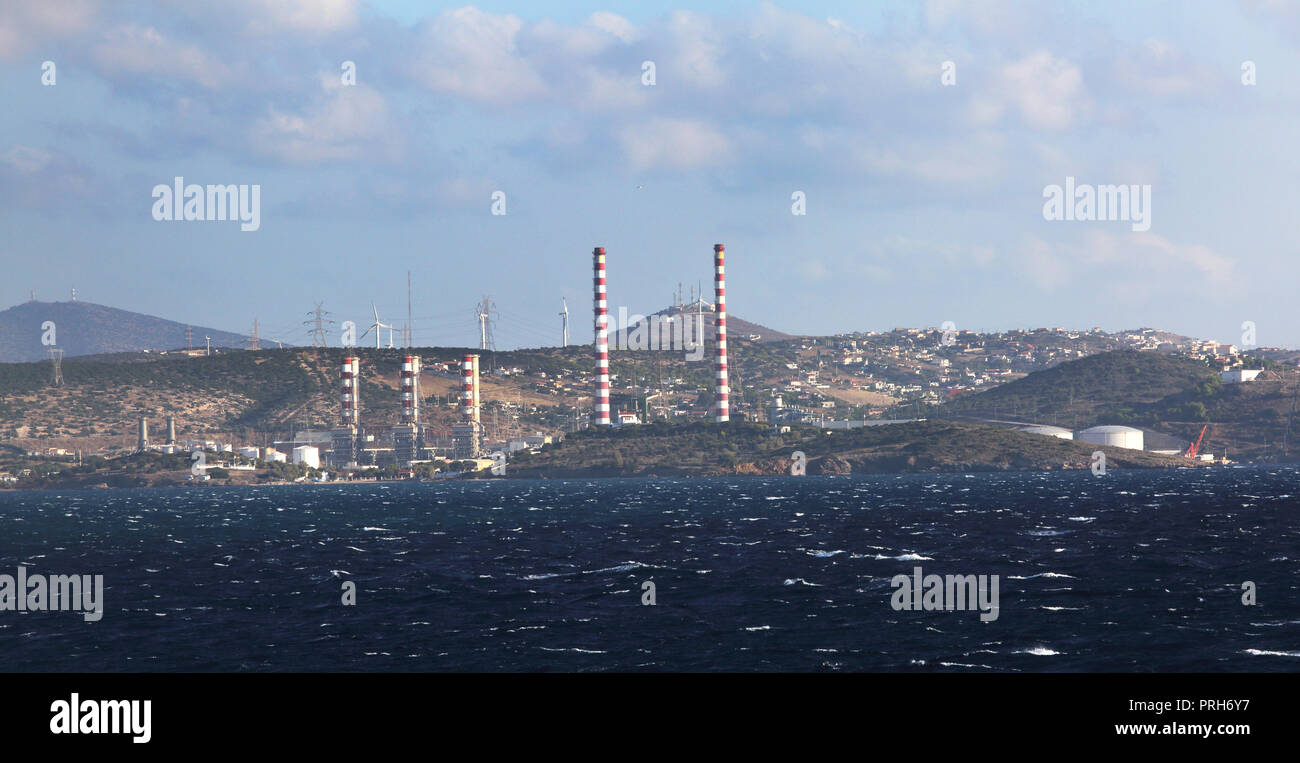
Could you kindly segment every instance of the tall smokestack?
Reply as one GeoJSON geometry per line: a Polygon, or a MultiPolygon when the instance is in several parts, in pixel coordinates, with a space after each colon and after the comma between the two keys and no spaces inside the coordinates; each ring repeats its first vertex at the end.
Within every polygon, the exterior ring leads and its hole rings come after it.
{"type": "Polygon", "coordinates": [[[176,445],[176,421],[174,416],[167,416],[167,444],[172,445],[176,445]]]}
{"type": "Polygon", "coordinates": [[[479,394],[478,355],[466,354],[462,363],[462,387],[461,402],[462,418],[466,424],[478,424],[480,420],[479,403],[479,394]]]}
{"type": "Polygon", "coordinates": [[[408,355],[404,357],[401,369],[402,424],[419,424],[419,388],[418,379],[420,372],[420,360],[418,356],[408,355]]]}
{"type": "Polygon", "coordinates": [[[592,423],[598,426],[610,426],[608,347],[608,324],[606,292],[605,248],[598,247],[593,250],[596,377],[594,387],[592,423]]]}
{"type": "Polygon", "coordinates": [[[343,358],[341,370],[341,395],[342,403],[341,424],[345,427],[359,425],[359,358],[351,356],[343,358]]]}
{"type": "Polygon", "coordinates": [[[714,248],[715,283],[716,367],[716,423],[729,422],[729,394],[726,331],[725,276],[724,260],[725,250],[724,244],[716,244],[714,248]]]}
{"type": "Polygon", "coordinates": [[[149,449],[149,444],[148,423],[146,418],[140,418],[138,425],[138,434],[137,451],[144,452],[149,449]]]}

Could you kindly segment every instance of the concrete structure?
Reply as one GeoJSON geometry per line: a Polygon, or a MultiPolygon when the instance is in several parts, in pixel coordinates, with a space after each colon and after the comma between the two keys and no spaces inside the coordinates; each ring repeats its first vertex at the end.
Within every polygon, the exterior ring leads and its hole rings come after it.
{"type": "Polygon", "coordinates": [[[174,416],[168,416],[166,420],[167,426],[167,437],[166,444],[171,445],[175,445],[177,441],[176,434],[176,421],[174,416]]]}
{"type": "Polygon", "coordinates": [[[146,452],[149,448],[149,442],[148,423],[146,418],[140,418],[138,424],[137,452],[146,452]]]}
{"type": "Polygon", "coordinates": [[[419,410],[420,400],[419,381],[421,362],[418,356],[408,355],[403,358],[400,383],[402,410],[402,423],[393,429],[395,459],[398,464],[404,466],[419,459],[423,441],[419,410]]]}
{"type": "Polygon", "coordinates": [[[359,358],[354,356],[344,357],[340,371],[342,411],[341,424],[345,426],[359,427],[359,358]]]}
{"type": "Polygon", "coordinates": [[[312,446],[298,446],[293,449],[293,463],[307,466],[314,469],[320,469],[319,448],[312,446]]]}
{"type": "Polygon", "coordinates": [[[1071,430],[1062,427],[1047,425],[1031,425],[1027,426],[1017,427],[1018,431],[1056,437],[1069,440],[1074,439],[1074,434],[1071,430]]]}
{"type": "Polygon", "coordinates": [[[401,371],[401,386],[402,424],[419,424],[419,391],[420,357],[412,355],[406,355],[403,360],[401,371]]]}
{"type": "Polygon", "coordinates": [[[479,377],[479,355],[466,354],[461,364],[462,376],[461,408],[462,422],[452,426],[453,454],[456,459],[472,459],[479,455],[481,448],[481,437],[479,377]]]}
{"type": "Polygon", "coordinates": [[[481,448],[478,424],[469,423],[452,425],[452,457],[459,460],[472,459],[477,457],[481,448]]]}
{"type": "Polygon", "coordinates": [[[1111,425],[1101,425],[1082,430],[1075,434],[1075,439],[1082,442],[1138,450],[1142,450],[1144,446],[1144,436],[1142,430],[1131,427],[1111,425]]]}
{"type": "Polygon", "coordinates": [[[1260,370],[1234,369],[1220,372],[1220,378],[1223,383],[1241,383],[1251,381],[1258,377],[1263,372],[1260,370]]]}
{"type": "Polygon", "coordinates": [[[247,446],[239,448],[238,453],[244,457],[256,460],[260,458],[260,450],[258,447],[250,446],[247,446]]]}
{"type": "Polygon", "coordinates": [[[359,414],[359,357],[348,356],[343,358],[340,370],[340,384],[341,404],[340,427],[331,432],[332,463],[341,466],[353,466],[357,464],[360,435],[359,414]]]}
{"type": "Polygon", "coordinates": [[[602,246],[593,250],[594,291],[593,306],[594,316],[596,373],[593,391],[593,401],[592,424],[599,426],[607,426],[611,424],[609,397],[608,340],[608,325],[606,279],[606,251],[602,246]]]}
{"type": "Polygon", "coordinates": [[[268,462],[273,462],[284,463],[287,459],[285,454],[272,448],[267,448],[265,454],[265,460],[268,462]]]}
{"type": "Polygon", "coordinates": [[[716,244],[714,248],[715,294],[716,387],[715,391],[716,405],[716,422],[721,423],[729,421],[729,384],[728,379],[725,284],[725,269],[724,265],[725,249],[724,244],[716,244]]]}

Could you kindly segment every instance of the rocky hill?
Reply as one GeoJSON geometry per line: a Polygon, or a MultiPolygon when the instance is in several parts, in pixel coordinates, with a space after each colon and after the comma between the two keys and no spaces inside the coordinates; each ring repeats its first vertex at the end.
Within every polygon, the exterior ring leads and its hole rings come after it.
{"type": "MultiPolygon", "coordinates": [[[[24,362],[48,359],[48,348],[42,341],[46,322],[54,322],[56,346],[64,351],[66,357],[186,348],[186,324],[120,309],[81,301],[55,302],[29,301],[0,312],[0,362],[24,362]]],[[[246,336],[208,327],[190,326],[195,346],[206,346],[205,336],[210,336],[214,347],[241,348],[247,346],[246,336]]]]}

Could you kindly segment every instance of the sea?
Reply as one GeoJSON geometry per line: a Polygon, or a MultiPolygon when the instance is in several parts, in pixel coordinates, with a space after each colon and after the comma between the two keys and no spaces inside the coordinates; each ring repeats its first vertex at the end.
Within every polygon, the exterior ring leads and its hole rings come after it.
{"type": "Polygon", "coordinates": [[[1246,466],[1194,469],[1043,472],[666,479],[517,480],[80,491],[0,492],[0,575],[103,575],[103,618],[88,622],[80,612],[0,610],[0,659],[6,672],[1237,672],[1300,671],[1300,469],[1246,466]],[[967,607],[914,608],[900,588],[927,575],[997,577],[998,615],[967,607]]]}

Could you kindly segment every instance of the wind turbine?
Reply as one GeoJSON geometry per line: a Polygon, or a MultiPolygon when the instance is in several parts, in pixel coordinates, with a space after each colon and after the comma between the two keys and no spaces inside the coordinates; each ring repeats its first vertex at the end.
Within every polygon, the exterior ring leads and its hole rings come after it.
{"type": "Polygon", "coordinates": [[[562,297],[563,311],[559,314],[562,318],[562,330],[563,342],[562,347],[567,347],[568,341],[568,318],[567,301],[562,297]]]}
{"type": "Polygon", "coordinates": [[[374,317],[374,323],[362,334],[362,338],[373,330],[376,336],[376,349],[381,349],[381,336],[383,327],[390,329],[389,342],[389,349],[393,348],[393,326],[380,322],[375,304],[372,300],[372,310],[374,317]]]}

